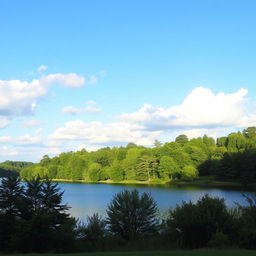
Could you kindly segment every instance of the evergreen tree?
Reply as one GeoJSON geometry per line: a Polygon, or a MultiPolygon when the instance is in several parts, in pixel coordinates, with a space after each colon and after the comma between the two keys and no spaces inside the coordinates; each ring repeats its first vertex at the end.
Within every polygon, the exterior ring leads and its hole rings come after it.
{"type": "Polygon", "coordinates": [[[129,240],[133,240],[137,238],[142,236],[146,236],[155,234],[158,230],[158,222],[156,217],[157,209],[156,203],[154,199],[148,194],[144,193],[140,196],[137,190],[130,191],[126,190],[117,194],[116,194],[108,206],[107,213],[107,223],[111,232],[116,235],[118,235],[125,239],[129,240]]]}

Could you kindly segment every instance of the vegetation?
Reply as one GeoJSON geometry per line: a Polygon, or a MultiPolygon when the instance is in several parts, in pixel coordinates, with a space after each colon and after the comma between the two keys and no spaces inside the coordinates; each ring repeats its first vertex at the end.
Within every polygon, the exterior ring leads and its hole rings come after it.
{"type": "Polygon", "coordinates": [[[149,194],[145,193],[141,196],[137,190],[130,191],[126,190],[117,194],[116,194],[111,202],[108,206],[107,214],[108,216],[107,221],[110,230],[113,234],[121,236],[123,239],[132,240],[137,239],[142,236],[151,236],[156,234],[158,230],[158,222],[156,214],[157,210],[156,202],[154,200],[149,194]]]}
{"type": "Polygon", "coordinates": [[[7,179],[3,179],[0,186],[0,247],[2,251],[6,251],[13,252],[17,251],[22,252],[40,252],[49,251],[53,249],[57,251],[69,251],[72,247],[72,243],[74,240],[74,231],[76,223],[75,219],[71,217],[67,214],[68,206],[61,204],[63,192],[59,192],[59,188],[48,180],[42,182],[38,179],[34,179],[28,182],[25,187],[20,183],[20,179],[16,176],[11,176],[7,179]]]}
{"type": "Polygon", "coordinates": [[[195,203],[185,202],[170,210],[167,218],[163,219],[157,214],[157,206],[153,198],[148,193],[139,194],[137,190],[129,191],[124,191],[115,195],[108,206],[106,220],[96,213],[88,217],[87,222],[81,223],[67,214],[69,207],[62,203],[63,192],[59,191],[58,185],[48,180],[42,181],[35,179],[27,181],[24,187],[17,176],[12,176],[2,180],[0,187],[0,252],[69,252],[100,251],[155,250],[214,248],[233,248],[256,249],[256,195],[244,195],[248,204],[247,208],[239,205],[234,209],[228,209],[223,198],[212,198],[208,195],[205,195],[195,203]]]}
{"type": "MultiPolygon", "coordinates": [[[[147,252],[149,251],[129,252],[106,252],[86,253],[82,253],[62,254],[58,254],[58,256],[157,256],[210,256],[253,256],[255,255],[255,251],[241,250],[195,250],[189,251],[175,250],[173,251],[153,251],[147,252]]],[[[56,254],[51,253],[53,254],[29,254],[29,256],[56,256],[56,254]]],[[[12,254],[12,256],[23,256],[23,254],[12,254]]],[[[9,256],[9,254],[2,254],[2,256],[9,256]]]]}
{"type": "Polygon", "coordinates": [[[160,183],[180,180],[193,181],[199,177],[208,176],[216,177],[215,179],[238,182],[245,184],[256,182],[256,127],[249,127],[242,132],[232,133],[225,137],[220,137],[216,141],[212,138],[205,135],[201,137],[189,140],[186,135],[179,135],[174,142],[168,142],[162,145],[159,141],[155,141],[153,148],[148,148],[131,143],[124,147],[103,148],[94,152],[87,152],[84,148],[82,151],[62,153],[58,156],[51,158],[46,154],[39,163],[22,168],[20,175],[22,179],[31,179],[36,177],[66,180],[72,181],[91,182],[137,182],[160,183]]]}
{"type": "Polygon", "coordinates": [[[0,177],[4,177],[20,175],[19,174],[22,168],[33,165],[34,164],[30,162],[20,161],[10,161],[8,160],[1,163],[0,164],[0,177]]]}

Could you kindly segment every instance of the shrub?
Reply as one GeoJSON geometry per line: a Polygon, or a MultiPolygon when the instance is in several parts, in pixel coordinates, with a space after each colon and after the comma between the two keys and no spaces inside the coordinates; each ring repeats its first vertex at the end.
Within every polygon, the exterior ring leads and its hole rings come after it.
{"type": "Polygon", "coordinates": [[[147,193],[144,193],[140,196],[137,190],[129,191],[125,190],[117,194],[116,194],[111,202],[108,206],[107,213],[107,222],[109,226],[109,230],[115,235],[119,235],[123,238],[127,240],[133,240],[136,238],[143,236],[149,236],[155,234],[158,230],[158,222],[156,216],[157,208],[155,200],[147,193]]]}

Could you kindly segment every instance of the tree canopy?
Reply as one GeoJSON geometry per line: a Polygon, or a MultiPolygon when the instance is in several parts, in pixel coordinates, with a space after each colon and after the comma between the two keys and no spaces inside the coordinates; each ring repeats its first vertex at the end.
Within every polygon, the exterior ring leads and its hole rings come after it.
{"type": "MultiPolygon", "coordinates": [[[[244,182],[252,182],[256,180],[255,156],[256,154],[256,127],[249,127],[242,132],[232,133],[224,137],[217,138],[215,144],[215,139],[207,136],[189,139],[185,134],[177,136],[174,142],[167,142],[163,144],[160,141],[156,140],[153,147],[149,148],[130,143],[125,147],[103,148],[93,152],[89,152],[84,149],[82,151],[62,153],[58,156],[51,158],[46,154],[39,163],[33,165],[27,164],[18,170],[22,179],[31,179],[38,176],[42,178],[63,179],[74,181],[82,181],[95,182],[107,180],[111,180],[115,182],[125,181],[165,182],[177,179],[192,180],[201,175],[212,175],[224,179],[235,179],[244,182]]],[[[0,166],[0,176],[1,174],[1,164],[0,166]]]]}

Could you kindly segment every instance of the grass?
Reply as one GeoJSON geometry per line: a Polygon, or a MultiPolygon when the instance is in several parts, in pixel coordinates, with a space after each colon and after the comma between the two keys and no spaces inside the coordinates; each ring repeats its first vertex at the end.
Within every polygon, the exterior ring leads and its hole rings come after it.
{"type": "Polygon", "coordinates": [[[93,181],[80,180],[62,179],[52,179],[52,181],[57,182],[73,183],[77,183],[94,184],[165,184],[168,182],[159,180],[145,181],[131,180],[115,181],[111,180],[93,181]]]}
{"type": "MultiPolygon", "coordinates": [[[[254,250],[202,250],[198,250],[186,251],[179,250],[175,251],[153,251],[147,252],[143,251],[137,252],[108,252],[88,253],[58,254],[26,254],[26,256],[80,256],[251,256],[256,255],[256,251],[254,250]]],[[[24,254],[13,254],[10,256],[24,256],[24,254]]],[[[11,255],[5,254],[1,254],[1,256],[9,256],[11,255]]]]}

